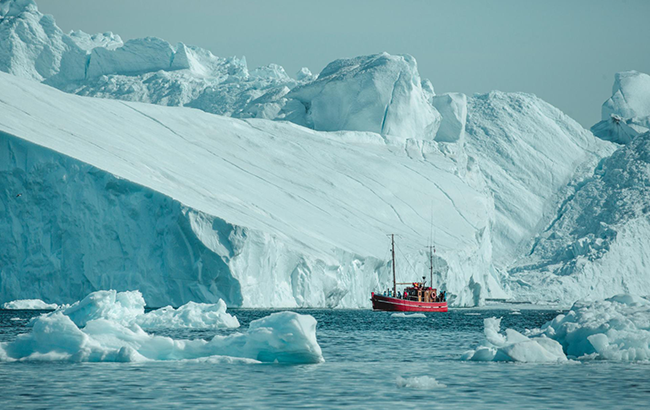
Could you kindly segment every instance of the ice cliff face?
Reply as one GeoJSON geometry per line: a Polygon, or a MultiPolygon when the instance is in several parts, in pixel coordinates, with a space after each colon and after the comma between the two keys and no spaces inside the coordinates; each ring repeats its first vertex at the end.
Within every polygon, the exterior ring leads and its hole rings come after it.
{"type": "Polygon", "coordinates": [[[622,144],[628,143],[638,135],[650,130],[650,76],[634,71],[618,72],[615,77],[615,82],[613,86],[612,97],[605,102],[602,107],[602,121],[593,126],[591,130],[594,134],[602,139],[622,144]]]}

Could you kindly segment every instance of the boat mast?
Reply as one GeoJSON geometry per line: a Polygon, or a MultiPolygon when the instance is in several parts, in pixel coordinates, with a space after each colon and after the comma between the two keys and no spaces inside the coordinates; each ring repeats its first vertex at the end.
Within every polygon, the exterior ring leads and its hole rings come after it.
{"type": "Polygon", "coordinates": [[[429,252],[430,254],[430,287],[434,286],[433,285],[433,279],[432,281],[433,273],[433,254],[435,251],[435,246],[430,246],[429,252]]]}
{"type": "Polygon", "coordinates": [[[395,257],[395,251],[394,234],[391,234],[391,244],[392,262],[393,282],[393,296],[397,295],[396,294],[396,278],[395,257]]]}

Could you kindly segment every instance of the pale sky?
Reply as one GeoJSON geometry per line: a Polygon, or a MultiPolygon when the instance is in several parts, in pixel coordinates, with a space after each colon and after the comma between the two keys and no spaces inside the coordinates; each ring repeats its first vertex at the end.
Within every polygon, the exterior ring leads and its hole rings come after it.
{"type": "Polygon", "coordinates": [[[431,80],[437,93],[456,91],[471,94],[495,90],[531,92],[559,108],[588,128],[600,119],[600,106],[610,95],[615,72],[629,69],[650,73],[650,0],[498,0],[451,0],[447,1],[403,0],[398,1],[372,0],[299,1],[295,0],[109,0],[37,0],[40,11],[55,16],[57,24],[66,32],[76,28],[91,33],[111,31],[125,39],[149,36],[160,37],[174,44],[180,42],[205,48],[220,56],[245,56],[250,68],[270,63],[281,64],[291,76],[304,66],[317,73],[332,60],[387,51],[392,54],[410,54],[416,58],[421,76],[431,80]]]}

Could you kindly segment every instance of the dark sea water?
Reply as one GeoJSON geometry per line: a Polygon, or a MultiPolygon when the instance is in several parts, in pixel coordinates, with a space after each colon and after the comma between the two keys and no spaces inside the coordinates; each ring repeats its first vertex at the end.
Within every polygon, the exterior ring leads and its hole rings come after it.
{"type": "MultiPolygon", "coordinates": [[[[248,364],[217,364],[185,362],[119,363],[64,363],[58,362],[0,363],[0,409],[76,409],[99,408],[132,409],[200,408],[231,409],[302,408],[391,409],[650,409],[650,364],[600,361],[562,364],[486,363],[459,361],[459,355],[483,341],[483,317],[503,317],[502,326],[521,330],[540,326],[557,315],[556,311],[522,310],[518,316],[506,310],[464,310],[428,314],[426,318],[394,318],[390,313],[365,310],[299,310],[300,313],[313,315],[318,321],[317,337],[326,362],[314,365],[248,364]],[[430,384],[421,388],[404,387],[404,380],[422,376],[432,377],[445,386],[430,384]]],[[[27,319],[40,313],[21,311],[0,311],[0,341],[12,341],[17,334],[27,332],[26,321],[10,320],[17,317],[27,319]]],[[[175,338],[211,338],[215,331],[170,330],[157,332],[175,338]]],[[[274,311],[231,309],[246,329],[251,320],[268,315],[274,311]]]]}

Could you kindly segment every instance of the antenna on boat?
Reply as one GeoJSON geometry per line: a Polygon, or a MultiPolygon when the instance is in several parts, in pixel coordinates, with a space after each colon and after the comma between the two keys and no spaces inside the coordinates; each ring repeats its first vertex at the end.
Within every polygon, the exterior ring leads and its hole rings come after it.
{"type": "Polygon", "coordinates": [[[432,201],[431,205],[431,209],[430,230],[431,230],[430,235],[430,239],[431,243],[428,247],[430,259],[430,287],[434,286],[433,285],[433,265],[435,249],[435,240],[433,236],[433,201],[432,201]]]}

